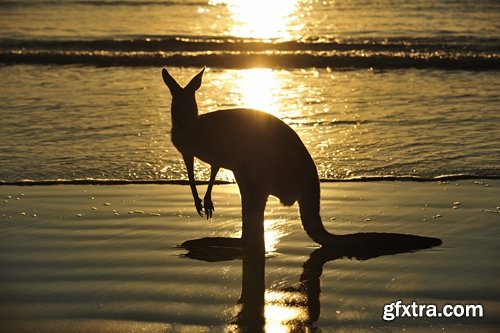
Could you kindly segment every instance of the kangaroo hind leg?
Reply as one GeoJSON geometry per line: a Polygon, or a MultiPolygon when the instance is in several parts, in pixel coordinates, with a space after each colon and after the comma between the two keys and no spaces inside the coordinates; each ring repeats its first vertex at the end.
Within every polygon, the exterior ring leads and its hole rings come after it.
{"type": "Polygon", "coordinates": [[[242,241],[244,249],[250,253],[256,252],[261,253],[265,253],[264,230],[264,215],[267,199],[267,195],[257,192],[253,192],[241,191],[242,211],[242,241]]]}

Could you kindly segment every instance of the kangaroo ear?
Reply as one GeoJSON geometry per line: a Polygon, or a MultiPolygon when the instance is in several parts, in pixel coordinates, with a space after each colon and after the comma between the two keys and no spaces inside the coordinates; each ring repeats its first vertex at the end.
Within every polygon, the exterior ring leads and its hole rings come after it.
{"type": "Polygon", "coordinates": [[[177,82],[168,72],[164,67],[162,70],[162,76],[165,84],[166,84],[170,91],[172,95],[175,95],[179,93],[182,89],[180,85],[177,82]]]}
{"type": "Polygon", "coordinates": [[[196,75],[195,75],[187,85],[185,88],[188,91],[194,92],[200,88],[202,82],[202,78],[205,68],[205,67],[196,75]]]}

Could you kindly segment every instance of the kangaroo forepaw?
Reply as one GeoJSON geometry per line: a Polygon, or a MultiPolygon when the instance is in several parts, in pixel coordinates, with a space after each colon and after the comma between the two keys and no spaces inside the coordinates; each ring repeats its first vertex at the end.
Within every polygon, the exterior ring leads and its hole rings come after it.
{"type": "Polygon", "coordinates": [[[203,215],[203,207],[202,200],[200,198],[196,198],[194,199],[195,203],[195,206],[198,214],[202,217],[203,215]]]}
{"type": "Polygon", "coordinates": [[[213,203],[210,197],[205,197],[204,200],[204,207],[205,213],[207,220],[213,216],[213,212],[215,211],[213,203]]]}

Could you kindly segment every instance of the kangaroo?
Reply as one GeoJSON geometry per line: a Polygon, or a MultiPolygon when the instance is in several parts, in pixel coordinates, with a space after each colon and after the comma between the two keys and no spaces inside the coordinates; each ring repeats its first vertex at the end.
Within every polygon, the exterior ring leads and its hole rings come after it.
{"type": "Polygon", "coordinates": [[[316,167],[312,157],[295,131],[277,117],[261,111],[243,108],[221,110],[199,115],[195,93],[201,86],[204,67],[183,89],[164,67],[162,77],[172,96],[171,112],[172,120],[171,140],[183,157],[187,170],[191,190],[197,212],[202,217],[204,211],[207,219],[213,216],[214,207],[211,197],[213,185],[217,172],[221,167],[232,170],[240,191],[242,206],[242,244],[245,249],[252,249],[256,242],[262,241],[264,236],[264,212],[268,196],[272,195],[280,199],[282,204],[290,206],[298,201],[302,224],[307,234],[313,241],[322,245],[334,245],[341,236],[331,234],[324,228],[320,215],[320,184],[316,167]],[[199,197],[194,178],[193,163],[195,157],[211,165],[211,174],[207,190],[203,202],[199,197]]]}

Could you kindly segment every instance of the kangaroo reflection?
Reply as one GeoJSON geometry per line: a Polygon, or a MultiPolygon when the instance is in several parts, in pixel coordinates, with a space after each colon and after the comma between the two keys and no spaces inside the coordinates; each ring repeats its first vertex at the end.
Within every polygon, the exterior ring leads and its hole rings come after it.
{"type": "Polygon", "coordinates": [[[300,283],[298,287],[284,288],[274,296],[269,291],[266,298],[265,281],[265,260],[264,241],[260,242],[260,251],[243,252],[241,239],[220,237],[196,239],[185,242],[181,246],[188,250],[186,256],[195,259],[207,261],[219,261],[235,259],[242,259],[242,289],[240,301],[241,308],[238,314],[231,324],[237,329],[250,332],[275,331],[271,326],[273,322],[280,321],[279,325],[286,325],[288,331],[308,331],[320,317],[320,279],[325,263],[342,258],[348,258],[360,260],[367,260],[381,256],[415,251],[438,246],[442,243],[440,239],[406,234],[380,233],[356,233],[342,236],[344,241],[340,242],[339,246],[324,246],[313,251],[303,266],[303,271],[299,279],[300,283]]]}

